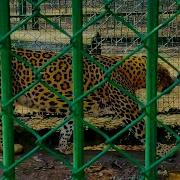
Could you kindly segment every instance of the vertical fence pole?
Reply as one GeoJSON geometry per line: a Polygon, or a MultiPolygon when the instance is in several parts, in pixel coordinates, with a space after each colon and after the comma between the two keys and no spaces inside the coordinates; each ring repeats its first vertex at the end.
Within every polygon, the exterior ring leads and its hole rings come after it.
{"type": "MultiPolygon", "coordinates": [[[[39,30],[39,18],[36,16],[32,18],[32,29],[35,30],[39,30]]],[[[37,10],[40,11],[40,6],[38,9],[34,9],[34,5],[32,7],[32,14],[36,12],[37,10]]],[[[39,1],[37,0],[33,0],[33,4],[35,4],[39,1]]]]}
{"type": "MultiPolygon", "coordinates": [[[[147,56],[148,54],[147,63],[146,86],[147,102],[149,101],[157,95],[157,89],[156,85],[157,81],[157,69],[158,49],[158,32],[155,32],[147,41],[147,56]]],[[[146,129],[145,158],[145,165],[147,169],[156,159],[156,148],[157,128],[157,123],[156,119],[157,113],[157,100],[150,105],[150,106],[146,108],[146,110],[149,116],[147,116],[146,125],[146,129]]],[[[157,0],[148,0],[147,3],[148,3],[147,22],[147,31],[149,32],[153,30],[158,24],[158,15],[159,1],[157,0]]],[[[149,179],[153,180],[157,179],[157,167],[153,167],[147,174],[147,179],[149,179]]]]}
{"type": "MultiPolygon", "coordinates": [[[[84,159],[84,155],[83,148],[84,140],[83,119],[83,100],[80,101],[74,105],[73,110],[74,127],[73,142],[74,142],[73,147],[73,170],[75,171],[80,167],[83,165],[84,159]]],[[[82,33],[81,33],[74,39],[73,44],[73,52],[72,50],[73,56],[73,88],[74,100],[83,93],[83,58],[81,53],[83,44],[82,43],[82,33]]],[[[72,3],[72,10],[73,30],[73,35],[75,35],[82,27],[82,22],[83,18],[82,11],[82,1],[80,0],[73,0],[72,3]]],[[[77,179],[77,180],[84,179],[84,173],[83,171],[79,173],[74,175],[73,178],[74,180],[77,179]]]]}
{"type": "MultiPolygon", "coordinates": [[[[3,163],[4,167],[9,167],[14,161],[14,137],[13,130],[14,132],[13,121],[12,117],[13,111],[12,104],[6,105],[8,106],[3,107],[3,105],[7,103],[8,101],[12,96],[12,86],[11,71],[11,67],[10,46],[10,38],[6,38],[6,39],[0,42],[1,46],[0,50],[1,70],[1,82],[2,95],[1,93],[2,98],[2,120],[3,128],[2,126],[3,134],[3,163]]],[[[9,0],[2,0],[4,1],[0,1],[0,38],[2,38],[10,29],[9,0]]],[[[5,175],[7,180],[13,180],[15,176],[14,172],[14,168],[6,173],[5,175]]]]}
{"type": "MultiPolygon", "coordinates": [[[[19,1],[18,9],[20,18],[20,21],[23,20],[24,16],[26,16],[27,13],[26,10],[27,3],[26,0],[23,0],[19,1]]],[[[23,25],[22,29],[25,29],[26,31],[27,27],[27,24],[26,24],[24,25],[23,25]]]]}

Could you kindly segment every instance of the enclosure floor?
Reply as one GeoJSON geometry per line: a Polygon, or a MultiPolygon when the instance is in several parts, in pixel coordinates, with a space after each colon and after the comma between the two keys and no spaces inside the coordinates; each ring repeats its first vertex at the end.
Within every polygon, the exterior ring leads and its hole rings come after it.
{"type": "MultiPolygon", "coordinates": [[[[34,129],[39,130],[45,129],[49,129],[57,125],[62,119],[55,117],[44,118],[43,116],[39,115],[35,116],[29,117],[23,117],[23,119],[28,125],[34,129]]],[[[120,119],[112,120],[112,118],[111,117],[99,118],[89,117],[85,117],[85,120],[93,124],[97,127],[107,129],[107,130],[112,129],[116,129],[121,126],[123,125],[122,120],[120,119]]],[[[167,114],[163,115],[159,115],[158,118],[160,120],[166,124],[168,125],[175,126],[180,126],[180,120],[179,122],[180,116],[180,114],[176,114],[170,115],[167,114]]],[[[37,110],[26,108],[23,107],[18,105],[16,108],[16,112],[23,114],[30,113],[37,110]]]]}
{"type": "MultiPolygon", "coordinates": [[[[49,29],[45,29],[47,30],[41,29],[43,30],[23,30],[17,31],[13,33],[12,32],[11,38],[12,40],[23,41],[28,41],[33,42],[35,41],[51,43],[66,44],[70,43],[70,38],[65,35],[57,30],[49,29]]],[[[90,44],[92,40],[93,36],[94,38],[96,34],[95,30],[94,33],[92,30],[91,32],[87,31],[88,32],[83,33],[83,39],[85,44],[90,44]]],[[[66,31],[71,35],[70,29],[66,31]]]]}
{"type": "MultiPolygon", "coordinates": [[[[16,179],[21,180],[50,180],[48,179],[57,180],[70,180],[71,178],[70,171],[61,163],[48,156],[44,153],[41,152],[36,155],[22,163],[16,169],[16,179]]],[[[93,165],[85,170],[87,179],[90,180],[113,180],[111,179],[117,180],[121,179],[122,180],[135,179],[139,179],[139,174],[137,168],[124,158],[118,154],[114,152],[109,152],[99,160],[93,165]]],[[[158,168],[158,179],[165,180],[178,180],[180,177],[180,152],[175,157],[171,158],[171,160],[163,162],[158,168]]],[[[133,157],[138,159],[139,161],[143,163],[144,159],[143,153],[137,152],[131,152],[133,157]]],[[[94,155],[98,153],[98,151],[94,152],[90,151],[86,151],[85,156],[85,160],[91,159],[94,155]]],[[[69,155],[68,158],[72,162],[72,155],[69,155]]],[[[0,174],[2,174],[1,170],[0,174]]]]}
{"type": "MultiPolygon", "coordinates": [[[[57,43],[62,44],[62,43],[66,44],[69,43],[70,39],[69,37],[57,30],[50,28],[45,28],[47,29],[33,30],[20,30],[16,31],[11,34],[11,39],[14,40],[20,41],[45,42],[57,43]]],[[[122,37],[129,38],[133,38],[136,36],[134,32],[128,29],[127,27],[123,26],[120,28],[114,29],[114,27],[111,28],[113,29],[107,29],[106,24],[101,26],[100,34],[102,38],[117,38],[121,39],[122,37]]],[[[99,32],[92,27],[89,27],[88,29],[83,32],[83,43],[88,44],[90,44],[92,40],[92,38],[96,36],[96,32],[99,32]]],[[[71,24],[68,25],[68,24],[69,23],[65,24],[64,30],[71,35],[72,35],[71,24]]],[[[166,37],[166,34],[170,33],[168,29],[164,29],[164,30],[159,32],[159,36],[162,37],[166,37]]],[[[144,33],[146,32],[146,28],[144,27],[140,27],[139,30],[140,32],[144,33]]]]}

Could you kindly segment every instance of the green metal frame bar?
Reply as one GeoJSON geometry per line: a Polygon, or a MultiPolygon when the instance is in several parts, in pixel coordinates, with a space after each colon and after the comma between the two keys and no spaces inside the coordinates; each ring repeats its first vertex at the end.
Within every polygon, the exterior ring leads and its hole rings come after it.
{"type": "MultiPolygon", "coordinates": [[[[12,85],[11,70],[11,66],[10,45],[10,39],[8,36],[7,38],[0,42],[2,44],[2,48],[0,49],[1,59],[1,87],[2,107],[2,127],[3,135],[2,133],[3,139],[3,164],[5,168],[7,168],[13,164],[14,160],[14,127],[12,115],[13,115],[13,103],[11,103],[7,106],[2,106],[12,98],[12,85]]],[[[2,4],[1,2],[0,9],[0,25],[1,23],[0,32],[0,37],[3,37],[10,29],[10,17],[9,0],[4,0],[2,4]]],[[[6,179],[8,180],[12,180],[15,178],[15,174],[14,169],[12,169],[6,173],[6,179]]]]}
{"type": "MultiPolygon", "coordinates": [[[[83,94],[83,57],[81,53],[79,52],[81,52],[83,48],[82,33],[79,33],[77,36],[76,34],[82,27],[82,16],[83,18],[82,11],[82,1],[80,0],[73,0],[72,3],[72,10],[73,30],[73,36],[76,35],[72,42],[73,43],[72,54],[72,61],[73,85],[73,94],[74,98],[73,101],[76,101],[76,97],[77,98],[83,94]]],[[[84,163],[84,153],[83,149],[84,145],[84,138],[83,117],[83,100],[81,97],[81,100],[75,103],[73,107],[72,106],[73,114],[74,125],[73,140],[73,172],[76,172],[84,163]]],[[[74,173],[73,175],[73,179],[76,180],[84,179],[84,171],[80,171],[79,173],[74,173]]]]}
{"type": "MultiPolygon", "coordinates": [[[[158,31],[157,31],[151,35],[147,40],[147,53],[148,59],[147,57],[146,77],[146,90],[147,102],[148,102],[157,96],[157,72],[158,50],[158,31]]],[[[145,152],[145,168],[148,169],[156,160],[156,151],[157,129],[157,100],[154,100],[150,105],[146,107],[147,116],[146,123],[146,133],[145,152]]],[[[158,8],[159,0],[151,0],[147,1],[148,5],[147,10],[147,33],[149,33],[155,28],[158,26],[158,8]]],[[[157,179],[157,166],[155,166],[149,170],[146,174],[146,179],[150,179],[153,180],[157,179]]]]}

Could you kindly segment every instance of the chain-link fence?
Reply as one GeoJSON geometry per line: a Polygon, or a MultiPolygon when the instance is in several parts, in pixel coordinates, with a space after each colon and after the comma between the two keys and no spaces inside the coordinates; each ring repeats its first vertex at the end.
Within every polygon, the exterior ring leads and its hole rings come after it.
{"type": "MultiPolygon", "coordinates": [[[[4,172],[1,178],[14,179],[14,168],[40,150],[44,150],[51,156],[58,160],[62,161],[66,166],[72,170],[73,179],[84,179],[84,170],[95,162],[111,149],[115,150],[130,161],[137,166],[142,177],[149,179],[156,179],[157,175],[157,165],[177,151],[179,147],[179,135],[168,126],[160,121],[158,123],[175,138],[177,144],[170,152],[156,160],[156,120],[155,122],[157,111],[160,112],[158,118],[173,119],[175,123],[178,122],[179,114],[179,78],[175,78],[179,76],[179,29],[179,2],[170,0],[166,1],[145,1],[104,1],[82,1],[65,1],[46,1],[42,0],[20,1],[12,1],[4,0],[0,5],[0,28],[1,56],[2,100],[3,142],[3,161],[2,168],[4,172]],[[104,87],[106,83],[126,96],[128,95],[134,103],[140,105],[143,113],[115,134],[110,136],[83,119],[83,100],[87,100],[86,98],[104,87]],[[13,116],[12,103],[40,84],[54,93],[54,94],[67,103],[73,114],[65,117],[63,123],[59,123],[48,132],[40,136],[38,132],[27,126],[22,119],[13,116]],[[35,79],[18,93],[11,97],[11,75],[10,46],[15,47],[34,50],[42,50],[58,52],[40,67],[33,67],[26,58],[13,54],[17,62],[22,64],[31,69],[35,79]],[[113,72],[133,55],[138,54],[145,55],[148,51],[147,70],[147,79],[146,102],[144,92],[138,92],[142,100],[122,87],[124,84],[119,84],[110,78],[113,72]],[[72,50],[73,98],[70,100],[46,81],[41,77],[47,67],[61,59],[72,50]],[[146,125],[145,160],[145,165],[133,158],[125,151],[118,146],[114,144],[114,140],[120,138],[122,134],[139,122],[143,120],[144,115],[147,117],[146,125]],[[73,164],[68,160],[66,156],[51,149],[44,142],[50,135],[60,129],[73,118],[74,123],[73,152],[73,164]],[[13,122],[24,128],[36,137],[36,143],[34,148],[14,162],[13,141],[13,122]],[[105,139],[105,145],[104,149],[90,160],[84,163],[83,149],[84,141],[83,133],[84,131],[84,125],[97,133],[105,139]],[[94,86],[87,89],[87,91],[83,92],[83,56],[88,63],[93,63],[104,73],[103,78],[94,86]],[[169,70],[171,66],[171,75],[176,79],[172,85],[156,96],[156,79],[157,57],[169,70]],[[108,54],[112,56],[117,55],[120,56],[124,55],[122,59],[108,68],[98,62],[96,56],[108,54]],[[158,100],[158,111],[156,108],[156,100],[158,100]],[[169,90],[173,90],[170,94],[166,95],[169,90]],[[9,20],[11,25],[11,29],[9,29],[9,20]],[[12,39],[10,45],[9,35],[12,39]],[[9,6],[10,8],[10,17],[9,14],[9,6]]],[[[115,109],[119,111],[122,109],[115,109]]]]}

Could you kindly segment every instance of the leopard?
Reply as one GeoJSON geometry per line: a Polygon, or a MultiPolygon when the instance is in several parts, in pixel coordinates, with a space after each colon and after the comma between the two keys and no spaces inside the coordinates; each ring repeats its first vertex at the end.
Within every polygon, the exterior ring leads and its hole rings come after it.
{"type": "MultiPolygon", "coordinates": [[[[72,67],[72,54],[65,54],[53,61],[47,66],[46,65],[53,57],[58,56],[56,52],[41,50],[33,50],[21,48],[12,48],[12,57],[13,95],[15,96],[36,81],[35,86],[32,87],[23,95],[18,98],[16,103],[32,108],[38,109],[40,112],[51,113],[59,113],[62,118],[68,117],[73,111],[71,104],[73,101],[73,90],[72,67]],[[53,93],[44,83],[55,89],[57,93],[53,93]],[[43,66],[39,74],[35,73],[43,66]],[[66,98],[59,98],[58,93],[64,97],[66,98]],[[31,68],[32,65],[35,68],[31,68]]],[[[136,91],[143,88],[146,88],[146,61],[147,57],[142,55],[135,55],[130,57],[125,61],[119,67],[115,68],[107,78],[107,70],[118,62],[123,60],[123,56],[91,55],[92,59],[98,63],[94,63],[86,57],[83,57],[83,91],[87,93],[91,88],[96,86],[106,78],[108,80],[98,88],[83,99],[83,105],[84,115],[96,117],[99,117],[105,114],[110,114],[113,120],[120,117],[125,125],[129,124],[139,116],[141,115],[143,111],[139,104],[130,97],[123,91],[112,85],[111,81],[117,82],[119,84],[130,93],[136,96],[136,91]]],[[[161,92],[171,85],[174,81],[170,74],[169,70],[159,63],[158,62],[157,71],[157,90],[161,92]]],[[[69,140],[72,135],[73,129],[73,119],[60,128],[60,132],[58,149],[61,153],[65,151],[69,140]]],[[[143,119],[130,129],[135,138],[144,143],[145,133],[145,123],[143,119]]]]}

